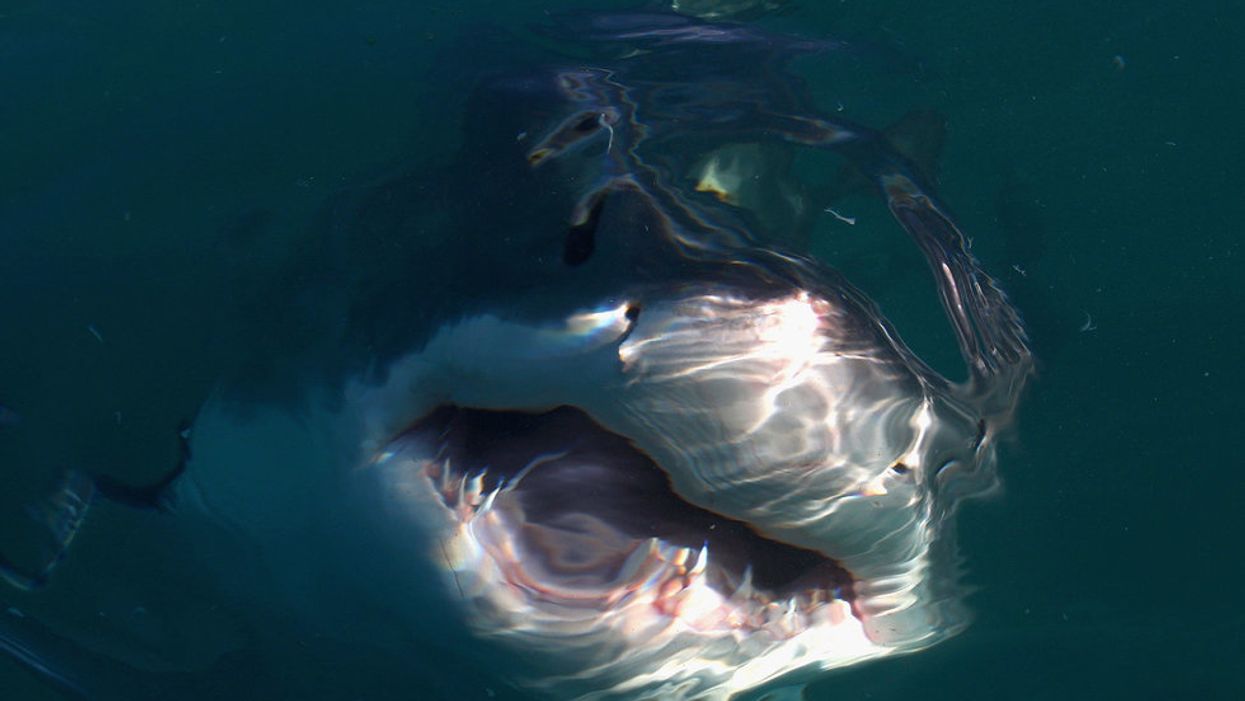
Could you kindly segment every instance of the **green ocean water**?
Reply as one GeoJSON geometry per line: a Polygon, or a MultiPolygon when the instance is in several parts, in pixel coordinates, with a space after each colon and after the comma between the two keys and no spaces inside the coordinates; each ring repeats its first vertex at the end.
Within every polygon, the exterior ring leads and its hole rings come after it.
{"type": "MultiPolygon", "coordinates": [[[[868,71],[842,63],[798,63],[823,107],[880,127],[919,107],[942,114],[948,129],[938,186],[981,258],[1025,313],[1040,367],[1000,461],[1004,488],[996,498],[967,504],[956,519],[975,622],[961,637],[922,653],[830,675],[808,692],[813,699],[960,699],[1239,698],[1245,694],[1245,618],[1239,601],[1242,522],[1240,517],[1243,320],[1239,115],[1245,104],[1245,61],[1239,4],[1130,2],[957,3],[942,7],[850,1],[799,4],[762,22],[768,29],[869,41],[868,71]]],[[[470,28],[482,22],[514,26],[566,7],[627,7],[628,3],[164,3],[7,0],[0,12],[0,403],[20,409],[23,424],[55,427],[0,446],[0,506],[12,508],[40,486],[40,472],[13,461],[37,453],[46,464],[110,464],[137,475],[166,462],[173,447],[145,439],[188,411],[221,371],[236,364],[256,332],[288,338],[290,329],[239,324],[233,312],[247,287],[297,255],[319,206],[338,189],[453,153],[466,87],[432,79],[441,63],[471,49],[470,28]]],[[[857,196],[838,206],[859,220],[852,228],[828,218],[814,233],[813,248],[873,295],[915,348],[941,367],[956,361],[924,264],[890,222],[881,203],[857,196]]],[[[0,699],[57,699],[14,664],[0,659],[0,699]]],[[[96,535],[88,561],[106,562],[135,535],[130,524],[96,535]]],[[[29,595],[0,590],[0,605],[26,608],[29,595]]],[[[357,696],[365,699],[376,680],[360,680],[357,696]]]]}

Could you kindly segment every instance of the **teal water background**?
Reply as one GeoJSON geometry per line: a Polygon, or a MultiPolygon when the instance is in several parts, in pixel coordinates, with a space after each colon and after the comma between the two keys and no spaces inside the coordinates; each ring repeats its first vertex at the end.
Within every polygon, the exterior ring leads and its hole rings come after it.
{"type": "MultiPolygon", "coordinates": [[[[1245,694],[1241,495],[1242,334],[1240,120],[1245,82],[1240,6],[1233,3],[1082,2],[1004,3],[969,1],[942,6],[849,2],[804,3],[765,24],[772,29],[875,40],[884,66],[864,76],[842,65],[799,64],[824,107],[881,127],[914,107],[935,109],[948,121],[939,187],[987,267],[998,276],[1026,315],[1041,366],[1001,461],[1004,491],[960,511],[959,532],[976,621],[967,634],[924,653],[832,675],[809,693],[815,699],[1006,698],[1238,698],[1245,694]]],[[[158,464],[165,458],[141,436],[160,429],[235,359],[243,332],[225,312],[240,281],[262,276],[294,253],[317,206],[333,191],[395,168],[446,155],[454,145],[461,94],[428,78],[433,61],[470,48],[463,29],[480,20],[520,24],[554,8],[588,3],[105,3],[9,0],[0,12],[0,402],[21,408],[24,423],[54,425],[66,439],[40,445],[49,463],[158,464]]],[[[813,247],[873,294],[918,351],[951,358],[924,265],[888,221],[880,204],[848,200],[860,223],[851,229],[826,220],[813,247]]],[[[0,662],[0,698],[52,698],[8,661],[0,662]]],[[[9,480],[0,504],[22,493],[16,466],[9,480]]]]}

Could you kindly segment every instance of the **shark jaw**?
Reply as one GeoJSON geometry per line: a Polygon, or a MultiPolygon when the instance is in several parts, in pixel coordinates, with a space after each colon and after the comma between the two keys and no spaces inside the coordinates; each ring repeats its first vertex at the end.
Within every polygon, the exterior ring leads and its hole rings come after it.
{"type": "Polygon", "coordinates": [[[553,698],[728,698],[802,666],[837,667],[890,653],[869,639],[852,605],[854,580],[830,558],[759,536],[744,523],[728,520],[677,498],[662,472],[619,437],[596,426],[581,413],[565,407],[540,415],[442,408],[394,443],[394,452],[383,459],[395,498],[415,505],[446,525],[428,556],[443,564],[449,598],[456,598],[472,630],[525,657],[528,667],[518,681],[553,698]],[[532,456],[516,470],[517,462],[465,473],[460,466],[478,464],[472,442],[482,440],[509,457],[529,457],[533,439],[551,439],[572,448],[532,456]]]}
{"type": "Polygon", "coordinates": [[[516,683],[554,699],[719,699],[891,654],[915,651],[953,634],[963,624],[940,551],[939,528],[949,509],[935,500],[939,476],[953,460],[980,462],[993,454],[974,442],[975,425],[953,400],[930,389],[881,331],[840,300],[796,288],[766,294],[706,285],[681,287],[539,323],[479,315],[445,326],[418,352],[395,364],[384,383],[348,391],[363,425],[362,481],[385,506],[384,517],[404,556],[424,559],[439,575],[441,590],[472,634],[518,659],[516,683]]]}

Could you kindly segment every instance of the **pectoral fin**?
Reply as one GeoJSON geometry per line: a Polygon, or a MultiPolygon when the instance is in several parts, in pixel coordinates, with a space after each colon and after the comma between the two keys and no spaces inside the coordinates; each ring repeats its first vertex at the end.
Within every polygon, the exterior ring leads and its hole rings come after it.
{"type": "Polygon", "coordinates": [[[96,495],[95,481],[83,472],[72,470],[67,472],[50,495],[27,509],[29,536],[19,539],[0,553],[0,577],[19,589],[28,590],[38,589],[45,585],[51,573],[64,557],[82,525],[96,495]]]}
{"type": "Polygon", "coordinates": [[[27,508],[22,529],[25,536],[5,539],[10,542],[0,554],[0,578],[19,589],[28,590],[38,589],[45,585],[56,566],[63,560],[96,500],[100,498],[133,508],[167,511],[172,508],[173,484],[184,474],[190,455],[189,439],[190,423],[184,420],[178,428],[180,455],[176,465],[156,481],[148,484],[133,485],[105,475],[93,475],[83,470],[73,469],[66,471],[54,488],[47,496],[27,508]]]}

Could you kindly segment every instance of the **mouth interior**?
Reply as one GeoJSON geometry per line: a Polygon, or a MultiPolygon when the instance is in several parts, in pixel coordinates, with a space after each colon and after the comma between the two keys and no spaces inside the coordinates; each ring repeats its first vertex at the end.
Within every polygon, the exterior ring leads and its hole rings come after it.
{"type": "Polygon", "coordinates": [[[851,575],[835,561],[819,553],[763,537],[750,524],[725,517],[685,501],[674,492],[665,471],[624,438],[605,430],[576,408],[562,407],[543,413],[478,410],[444,405],[417,423],[410,431],[435,438],[440,448],[436,469],[430,473],[448,507],[457,508],[464,484],[474,481],[481,494],[497,493],[494,506],[508,514],[507,522],[515,525],[523,565],[568,586],[580,582],[588,586],[614,581],[639,543],[657,539],[665,546],[700,551],[706,545],[710,554],[706,575],[708,584],[728,596],[746,582],[769,599],[799,597],[851,599],[851,575]]]}

